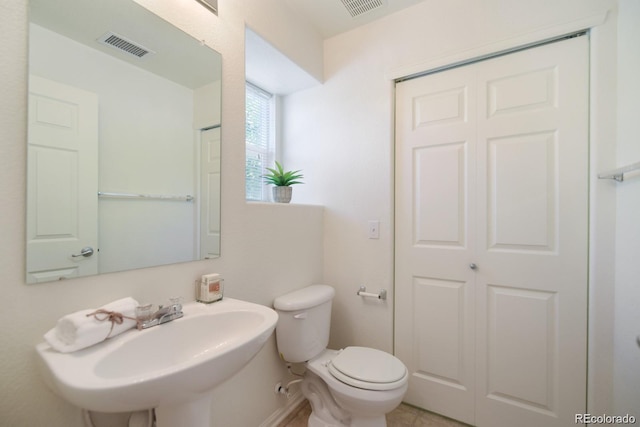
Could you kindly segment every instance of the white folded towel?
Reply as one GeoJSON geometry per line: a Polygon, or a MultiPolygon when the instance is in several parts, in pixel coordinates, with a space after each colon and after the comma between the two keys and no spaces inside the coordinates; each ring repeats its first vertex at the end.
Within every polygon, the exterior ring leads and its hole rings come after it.
{"type": "Polygon", "coordinates": [[[67,353],[82,349],[101,342],[136,326],[136,309],[139,305],[137,301],[130,297],[126,297],[103,306],[98,309],[86,309],[64,316],[58,320],[56,326],[45,334],[44,337],[51,347],[60,352],[67,353]]]}

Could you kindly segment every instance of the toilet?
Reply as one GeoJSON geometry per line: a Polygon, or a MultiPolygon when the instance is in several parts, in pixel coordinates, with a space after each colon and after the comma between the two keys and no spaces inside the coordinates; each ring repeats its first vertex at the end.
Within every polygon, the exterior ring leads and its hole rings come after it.
{"type": "Polygon", "coordinates": [[[313,285],[275,298],[274,309],[278,312],[279,318],[276,328],[277,347],[281,358],[288,363],[304,363],[306,368],[301,385],[302,392],[311,405],[312,411],[308,423],[308,427],[383,427],[387,426],[385,415],[400,404],[408,388],[408,370],[402,362],[391,354],[371,348],[353,346],[338,350],[327,349],[329,338],[332,300],[335,294],[334,288],[326,285],[313,285]]]}

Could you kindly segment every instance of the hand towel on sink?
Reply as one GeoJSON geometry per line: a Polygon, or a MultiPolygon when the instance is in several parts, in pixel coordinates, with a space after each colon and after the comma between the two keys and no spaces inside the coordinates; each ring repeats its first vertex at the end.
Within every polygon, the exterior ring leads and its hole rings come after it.
{"type": "Polygon", "coordinates": [[[98,309],[86,309],[64,316],[58,320],[56,326],[46,333],[44,337],[51,347],[60,352],[66,353],[82,349],[101,342],[136,326],[136,308],[140,304],[132,298],[128,297],[110,303],[98,309]]]}

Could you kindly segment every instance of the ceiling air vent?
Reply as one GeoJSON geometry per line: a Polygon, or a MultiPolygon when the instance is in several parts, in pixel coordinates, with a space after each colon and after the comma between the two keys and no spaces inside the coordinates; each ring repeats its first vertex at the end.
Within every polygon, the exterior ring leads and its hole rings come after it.
{"type": "Polygon", "coordinates": [[[343,4],[353,18],[361,15],[383,6],[384,4],[384,0],[341,0],[343,4]]]}
{"type": "Polygon", "coordinates": [[[119,50],[128,54],[141,58],[149,54],[156,53],[151,50],[146,48],[141,45],[115,33],[111,32],[107,32],[97,40],[100,43],[119,50]]]}

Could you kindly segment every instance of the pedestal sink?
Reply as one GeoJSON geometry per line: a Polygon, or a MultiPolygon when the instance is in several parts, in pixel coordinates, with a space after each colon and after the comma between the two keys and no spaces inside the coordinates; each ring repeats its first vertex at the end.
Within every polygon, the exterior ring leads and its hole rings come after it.
{"type": "Polygon", "coordinates": [[[187,426],[192,427],[210,427],[211,390],[244,367],[258,352],[273,332],[278,318],[275,311],[265,306],[228,298],[214,304],[188,303],[183,305],[184,317],[165,324],[140,331],[134,329],[83,350],[71,353],[59,353],[43,342],[36,347],[41,372],[46,382],[57,394],[78,407],[99,412],[127,412],[156,408],[157,427],[187,426]]]}

